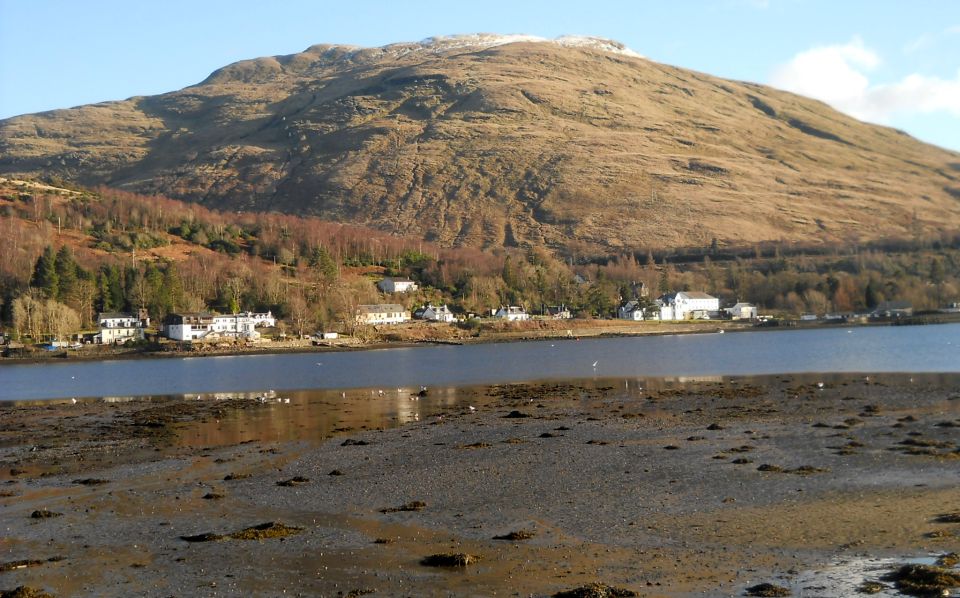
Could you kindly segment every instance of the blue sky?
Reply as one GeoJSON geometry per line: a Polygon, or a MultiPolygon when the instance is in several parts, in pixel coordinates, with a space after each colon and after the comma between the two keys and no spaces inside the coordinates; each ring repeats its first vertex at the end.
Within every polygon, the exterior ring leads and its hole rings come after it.
{"type": "Polygon", "coordinates": [[[171,91],[203,80],[212,70],[241,59],[298,52],[317,42],[375,46],[455,33],[524,33],[550,38],[571,33],[612,38],[653,60],[730,78],[769,84],[815,97],[859,118],[900,128],[923,140],[960,151],[960,0],[837,0],[592,1],[486,0],[482,2],[354,0],[350,2],[213,0],[167,0],[155,3],[108,0],[0,0],[0,117],[171,91]]]}

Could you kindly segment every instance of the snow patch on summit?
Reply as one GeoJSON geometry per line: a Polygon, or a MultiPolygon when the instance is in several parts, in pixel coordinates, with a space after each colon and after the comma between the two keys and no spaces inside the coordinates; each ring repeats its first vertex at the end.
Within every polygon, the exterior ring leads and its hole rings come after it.
{"type": "Polygon", "coordinates": [[[551,39],[525,34],[497,34],[479,33],[444,36],[434,36],[421,41],[419,45],[427,49],[433,49],[437,51],[446,51],[464,48],[486,48],[521,42],[544,43],[551,43],[562,46],[592,49],[639,58],[645,57],[616,41],[604,38],[589,36],[567,35],[551,39]]]}

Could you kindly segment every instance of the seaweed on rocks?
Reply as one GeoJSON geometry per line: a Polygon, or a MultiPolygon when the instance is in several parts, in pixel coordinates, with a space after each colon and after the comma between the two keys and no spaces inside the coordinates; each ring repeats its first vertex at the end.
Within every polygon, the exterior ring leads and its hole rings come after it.
{"type": "Polygon", "coordinates": [[[381,513],[410,512],[421,511],[426,508],[427,504],[422,501],[412,501],[397,507],[389,507],[380,509],[381,513]]]}
{"type": "Polygon", "coordinates": [[[465,567],[474,564],[480,560],[479,556],[462,553],[438,553],[423,558],[420,562],[421,565],[431,567],[465,567]]]}
{"type": "Polygon", "coordinates": [[[790,589],[770,583],[762,583],[750,587],[746,589],[746,595],[758,597],[784,597],[791,595],[790,589]]]}
{"type": "Polygon", "coordinates": [[[575,589],[558,592],[553,594],[553,598],[625,598],[638,596],[638,594],[628,589],[610,586],[603,583],[595,582],[575,589]]]}

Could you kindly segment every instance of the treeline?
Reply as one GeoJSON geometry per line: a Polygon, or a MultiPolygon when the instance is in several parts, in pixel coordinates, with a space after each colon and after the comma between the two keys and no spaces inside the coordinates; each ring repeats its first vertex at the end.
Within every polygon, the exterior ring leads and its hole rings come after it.
{"type": "Polygon", "coordinates": [[[57,192],[24,187],[0,189],[0,320],[19,335],[62,336],[65,329],[90,329],[97,311],[147,311],[156,321],[173,311],[273,310],[294,332],[308,332],[317,327],[349,327],[357,304],[385,301],[373,286],[380,274],[409,276],[421,282],[421,292],[402,298],[409,308],[426,301],[447,302],[458,313],[485,313],[501,304],[521,304],[535,312],[542,305],[565,304],[580,315],[607,317],[644,286],[651,296],[677,290],[703,290],[728,302],[749,301],[765,310],[787,314],[860,311],[870,309],[885,300],[904,300],[922,311],[960,300],[960,235],[944,235],[935,239],[887,240],[866,245],[802,247],[763,243],[752,248],[707,247],[639,250],[611,256],[573,257],[540,249],[503,249],[441,248],[423,241],[393,236],[373,229],[284,215],[216,212],[194,204],[106,189],[57,192]]]}

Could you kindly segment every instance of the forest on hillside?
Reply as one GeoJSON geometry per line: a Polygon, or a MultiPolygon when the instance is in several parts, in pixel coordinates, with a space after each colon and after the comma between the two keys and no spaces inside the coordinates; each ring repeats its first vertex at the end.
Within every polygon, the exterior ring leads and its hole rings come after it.
{"type": "Polygon", "coordinates": [[[92,328],[97,312],[147,310],[155,322],[174,311],[273,311],[291,332],[308,333],[316,329],[348,329],[358,304],[384,302],[374,284],[384,275],[410,276],[422,285],[418,293],[388,298],[414,308],[428,301],[449,304],[455,312],[483,314],[503,304],[524,305],[535,314],[541,305],[567,304],[579,317],[612,317],[621,301],[630,299],[641,281],[653,296],[670,291],[699,290],[721,297],[723,304],[744,301],[757,304],[762,312],[793,316],[803,313],[868,311],[883,301],[907,301],[917,310],[933,310],[960,299],[960,232],[932,238],[890,239],[865,245],[832,246],[768,243],[746,247],[645,247],[615,255],[596,255],[577,248],[576,242],[554,250],[514,248],[445,248],[417,239],[398,237],[372,229],[280,214],[217,212],[199,205],[103,188],[92,190],[6,182],[0,188],[0,325],[17,336],[58,337],[92,328]]]}

